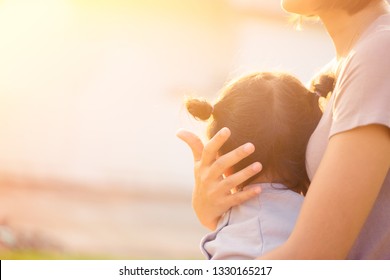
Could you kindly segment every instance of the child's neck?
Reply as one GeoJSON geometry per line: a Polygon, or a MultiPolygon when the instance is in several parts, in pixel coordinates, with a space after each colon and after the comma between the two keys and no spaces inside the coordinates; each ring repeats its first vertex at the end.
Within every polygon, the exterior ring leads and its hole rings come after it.
{"type": "Polygon", "coordinates": [[[238,190],[242,190],[244,187],[256,184],[269,183],[275,183],[279,181],[281,181],[274,178],[270,177],[272,176],[267,176],[267,174],[259,174],[257,177],[252,180],[245,186],[241,185],[237,187],[238,190]]]}

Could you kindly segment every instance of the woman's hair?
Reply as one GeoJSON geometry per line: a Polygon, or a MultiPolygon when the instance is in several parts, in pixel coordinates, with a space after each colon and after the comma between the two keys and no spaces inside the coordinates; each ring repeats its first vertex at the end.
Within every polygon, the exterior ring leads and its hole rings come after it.
{"type": "MultiPolygon", "coordinates": [[[[231,132],[231,136],[219,151],[219,155],[223,155],[248,142],[253,143],[256,148],[254,153],[233,166],[233,172],[237,172],[256,161],[260,161],[263,166],[262,172],[249,179],[244,185],[249,183],[261,175],[271,179],[273,183],[282,183],[295,192],[306,194],[309,182],[305,166],[305,151],[310,136],[317,125],[322,114],[318,105],[318,95],[308,90],[299,80],[288,74],[280,73],[261,72],[248,75],[233,82],[225,87],[216,103],[212,105],[203,99],[189,98],[186,103],[187,110],[197,119],[210,121],[208,128],[208,137],[212,138],[221,128],[228,127],[231,132]]],[[[323,88],[321,92],[332,90],[323,88]]],[[[319,89],[318,84],[312,87],[319,89]]],[[[328,83],[329,86],[334,83],[328,83]]]]}

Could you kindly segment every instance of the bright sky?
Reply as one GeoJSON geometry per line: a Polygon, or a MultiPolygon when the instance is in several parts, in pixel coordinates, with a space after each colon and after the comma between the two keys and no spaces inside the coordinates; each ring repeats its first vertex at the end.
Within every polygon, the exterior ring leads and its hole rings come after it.
{"type": "MultiPolygon", "coordinates": [[[[0,169],[17,173],[84,181],[124,183],[140,182],[149,185],[192,185],[192,164],[189,150],[173,136],[179,127],[202,128],[187,117],[182,107],[182,97],[188,93],[214,97],[228,77],[245,70],[284,66],[302,73],[300,57],[310,52],[299,48],[299,43],[314,52],[326,47],[322,37],[309,43],[303,35],[297,34],[284,23],[239,22],[229,4],[239,1],[207,0],[47,0],[0,0],[0,169]],[[296,45],[294,56],[286,47],[286,41],[296,45]]],[[[255,2],[264,5],[272,3],[272,10],[279,6],[279,0],[255,2]]],[[[324,62],[309,58],[310,69],[324,62]]],[[[309,30],[309,36],[319,36],[309,30]]]]}

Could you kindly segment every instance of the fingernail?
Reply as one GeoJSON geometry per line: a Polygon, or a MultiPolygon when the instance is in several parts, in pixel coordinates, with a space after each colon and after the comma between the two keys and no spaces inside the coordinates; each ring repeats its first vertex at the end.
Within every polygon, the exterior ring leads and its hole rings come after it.
{"type": "Polygon", "coordinates": [[[181,135],[182,129],[180,129],[176,131],[175,135],[178,137],[179,137],[180,133],[181,135]]]}
{"type": "Polygon", "coordinates": [[[254,145],[250,143],[248,143],[244,145],[243,150],[248,153],[253,152],[254,150],[254,145]]]}
{"type": "Polygon", "coordinates": [[[227,128],[225,127],[221,129],[220,134],[222,136],[228,136],[230,132],[231,131],[227,128]]]}
{"type": "Polygon", "coordinates": [[[260,187],[256,187],[255,186],[254,191],[256,194],[260,194],[261,192],[261,188],[260,187]]]}
{"type": "Polygon", "coordinates": [[[262,165],[258,162],[254,163],[252,166],[252,170],[256,172],[257,172],[261,171],[262,167],[262,165]]]}

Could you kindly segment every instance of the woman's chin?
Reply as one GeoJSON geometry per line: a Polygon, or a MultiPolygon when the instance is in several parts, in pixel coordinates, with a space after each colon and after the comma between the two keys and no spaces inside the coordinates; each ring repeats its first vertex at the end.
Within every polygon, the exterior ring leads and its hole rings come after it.
{"type": "Polygon", "coordinates": [[[301,15],[306,16],[313,14],[313,11],[309,9],[312,1],[302,0],[281,0],[281,6],[283,10],[289,13],[301,15]]]}

